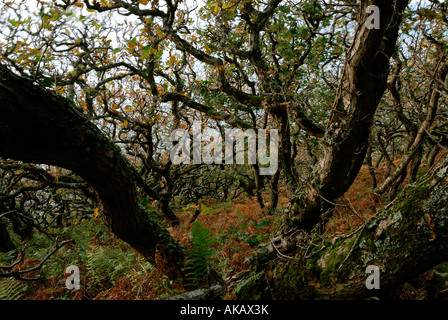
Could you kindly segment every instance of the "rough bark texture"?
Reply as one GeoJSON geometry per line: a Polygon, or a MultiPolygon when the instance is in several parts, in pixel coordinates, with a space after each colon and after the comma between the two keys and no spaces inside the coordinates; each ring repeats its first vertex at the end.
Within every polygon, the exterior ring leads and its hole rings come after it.
{"type": "Polygon", "coordinates": [[[65,100],[35,85],[29,80],[17,76],[4,67],[0,65],[0,157],[42,164],[50,164],[71,170],[89,182],[101,199],[106,222],[117,236],[132,246],[150,261],[154,262],[156,250],[161,250],[178,272],[183,256],[182,249],[173,238],[144,212],[138,205],[134,174],[129,164],[121,154],[119,149],[72,105],[65,100]]]}
{"type": "Polygon", "coordinates": [[[274,299],[356,299],[372,297],[388,298],[391,289],[417,276],[448,259],[448,179],[445,174],[448,168],[445,160],[445,166],[435,175],[435,179],[430,182],[421,183],[407,190],[397,199],[393,205],[374,216],[363,226],[351,233],[333,239],[326,237],[305,237],[303,232],[298,231],[290,236],[289,241],[278,241],[275,248],[271,246],[259,253],[265,256],[267,263],[258,258],[258,271],[238,285],[237,296],[243,299],[259,298],[274,299]],[[377,265],[380,270],[380,290],[366,288],[366,281],[369,275],[366,271],[367,265],[377,265]],[[281,245],[289,243],[288,248],[281,245]],[[272,260],[272,255],[278,256],[272,260]]]}
{"type": "Polygon", "coordinates": [[[389,72],[389,60],[394,51],[402,14],[408,3],[407,0],[378,0],[361,2],[359,22],[352,45],[348,53],[331,115],[322,142],[323,154],[316,168],[316,178],[314,182],[315,188],[309,188],[308,193],[296,201],[293,207],[294,223],[299,228],[309,230],[321,221],[323,215],[332,210],[334,201],[345,193],[352,184],[362,166],[369,144],[369,135],[375,112],[386,87],[386,83],[389,72]],[[368,5],[377,5],[380,13],[380,29],[369,29],[366,24],[366,9],[368,5]]]}
{"type": "Polygon", "coordinates": [[[7,229],[6,224],[4,224],[0,223],[0,252],[6,253],[17,248],[15,246],[11,239],[7,229]]]}

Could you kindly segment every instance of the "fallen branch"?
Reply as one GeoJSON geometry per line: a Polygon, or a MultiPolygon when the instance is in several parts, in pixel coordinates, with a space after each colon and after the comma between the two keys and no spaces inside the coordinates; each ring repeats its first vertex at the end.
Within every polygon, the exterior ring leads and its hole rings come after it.
{"type": "Polygon", "coordinates": [[[224,291],[225,287],[221,285],[216,285],[209,287],[205,288],[201,288],[196,290],[180,294],[173,297],[168,300],[211,300],[216,299],[222,295],[224,291]]]}

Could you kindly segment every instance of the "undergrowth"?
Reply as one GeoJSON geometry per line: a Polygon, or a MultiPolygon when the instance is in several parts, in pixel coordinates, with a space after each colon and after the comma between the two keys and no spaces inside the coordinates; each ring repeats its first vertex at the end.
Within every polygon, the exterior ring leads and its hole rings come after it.
{"type": "Polygon", "coordinates": [[[13,278],[0,278],[0,300],[17,300],[22,297],[22,296],[27,289],[27,288],[26,284],[21,281],[17,280],[13,278]]]}
{"type": "MultiPolygon", "coordinates": [[[[46,262],[40,271],[31,276],[41,275],[42,281],[30,282],[11,280],[7,287],[4,279],[1,285],[0,299],[55,300],[105,300],[166,299],[187,290],[180,281],[174,281],[165,276],[163,271],[148,262],[129,246],[111,233],[100,216],[90,219],[72,220],[66,227],[54,231],[59,239],[73,239],[74,241],[60,249],[46,262]],[[81,285],[80,290],[68,290],[64,284],[68,275],[64,271],[69,264],[79,266],[81,285]]],[[[255,246],[269,237],[274,225],[275,216],[266,214],[252,198],[243,197],[231,201],[219,202],[215,200],[205,200],[199,204],[176,208],[176,213],[181,221],[180,226],[168,228],[172,235],[186,248],[187,256],[185,267],[190,281],[198,286],[205,283],[211,267],[226,280],[249,268],[249,258],[255,246]],[[197,208],[202,210],[195,223],[189,223],[197,208]]],[[[14,239],[18,249],[23,250],[25,260],[17,266],[23,269],[37,265],[47,254],[54,244],[46,234],[36,233],[30,241],[22,242],[18,238],[14,239]]],[[[11,258],[14,254],[0,254],[0,265],[7,265],[13,262],[11,258]]],[[[225,298],[232,298],[230,292],[225,298]]]]}
{"type": "MultiPolygon", "coordinates": [[[[161,270],[150,264],[130,247],[112,234],[101,219],[101,215],[91,220],[72,221],[70,225],[58,233],[61,239],[71,239],[75,241],[61,249],[46,262],[41,272],[44,282],[35,282],[24,286],[20,296],[12,296],[22,299],[84,299],[88,300],[101,299],[165,299],[188,290],[180,281],[174,281],[165,276],[161,270]],[[79,266],[81,279],[81,289],[72,291],[66,289],[64,269],[71,264],[79,266]]],[[[214,270],[226,281],[237,278],[250,269],[250,258],[255,247],[269,240],[277,228],[283,208],[287,205],[288,199],[284,196],[280,198],[278,209],[270,214],[260,208],[255,198],[243,195],[236,199],[220,202],[213,199],[203,199],[200,203],[174,208],[181,225],[168,228],[172,236],[185,246],[188,258],[185,264],[188,280],[199,286],[206,283],[210,268],[214,270]],[[195,222],[191,223],[192,217],[200,210],[195,222]]],[[[24,251],[29,263],[39,261],[48,253],[48,249],[52,244],[45,235],[36,235],[24,251]]],[[[357,217],[350,213],[339,211],[334,222],[339,224],[356,223],[357,217]]],[[[354,201],[353,206],[361,211],[365,195],[360,193],[359,201],[354,201]]],[[[225,293],[224,299],[232,299],[234,296],[231,289],[225,293]]],[[[148,207],[149,203],[142,201],[141,205],[148,207]]]]}
{"type": "Polygon", "coordinates": [[[216,242],[214,238],[210,234],[210,230],[200,222],[198,220],[192,224],[191,233],[191,239],[192,247],[187,250],[188,254],[188,258],[186,262],[187,280],[199,286],[205,283],[211,268],[213,267],[212,262],[217,257],[217,252],[212,248],[216,242]]]}

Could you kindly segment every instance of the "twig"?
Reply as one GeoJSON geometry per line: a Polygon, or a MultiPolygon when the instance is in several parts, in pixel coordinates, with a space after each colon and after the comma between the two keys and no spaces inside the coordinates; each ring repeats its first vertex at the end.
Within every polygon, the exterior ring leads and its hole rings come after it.
{"type": "Polygon", "coordinates": [[[0,219],[6,216],[15,212],[15,210],[10,210],[12,211],[5,212],[1,214],[0,215],[0,219]]]}
{"type": "Polygon", "coordinates": [[[344,202],[348,202],[349,204],[350,205],[344,204],[339,204],[331,201],[322,196],[323,195],[318,194],[320,198],[334,206],[344,207],[349,208],[365,225],[366,221],[367,220],[363,220],[365,219],[361,217],[353,207],[350,201],[342,199],[344,202]]]}
{"type": "Polygon", "coordinates": [[[363,221],[364,224],[366,224],[366,220],[363,220],[365,219],[361,217],[354,208],[350,200],[349,199],[347,200],[349,204],[347,207],[362,221],[363,221]]]}
{"type": "Polygon", "coordinates": [[[361,229],[358,236],[357,237],[354,243],[350,249],[350,250],[347,255],[344,259],[339,266],[337,270],[338,273],[342,267],[347,260],[349,256],[350,256],[358,242],[365,227],[365,225],[364,224],[361,228],[361,229]]]}
{"type": "Polygon", "coordinates": [[[275,245],[271,237],[270,241],[273,247],[277,252],[279,256],[284,258],[291,259],[295,259],[292,257],[288,256],[281,253],[275,245]]]}
{"type": "MultiPolygon", "coordinates": [[[[69,239],[71,240],[66,240],[54,246],[53,250],[36,266],[29,269],[23,270],[16,270],[9,272],[0,272],[0,277],[13,277],[19,280],[29,281],[33,281],[38,280],[42,277],[28,278],[24,278],[20,275],[31,272],[35,271],[41,268],[46,261],[57,251],[65,245],[74,241],[73,239],[69,239]]],[[[22,256],[19,261],[16,262],[9,266],[0,266],[0,269],[4,269],[9,270],[13,269],[16,265],[22,261],[23,261],[23,256],[22,256]]]]}

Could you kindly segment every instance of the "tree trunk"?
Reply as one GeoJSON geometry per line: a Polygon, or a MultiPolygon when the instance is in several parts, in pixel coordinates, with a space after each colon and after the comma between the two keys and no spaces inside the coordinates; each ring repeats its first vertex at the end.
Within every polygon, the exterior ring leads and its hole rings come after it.
{"type": "Polygon", "coordinates": [[[271,176],[270,187],[270,202],[268,206],[268,211],[270,211],[275,210],[278,204],[279,194],[278,185],[280,176],[280,172],[278,171],[271,176]]]}
{"type": "Polygon", "coordinates": [[[261,191],[263,187],[262,188],[263,181],[261,176],[260,175],[258,164],[253,164],[252,167],[254,173],[255,193],[257,200],[258,203],[261,209],[264,209],[265,207],[263,200],[261,191]]]}
{"type": "Polygon", "coordinates": [[[134,174],[128,162],[122,155],[119,148],[115,145],[96,127],[84,117],[66,100],[34,85],[31,81],[17,76],[4,67],[0,65],[0,157],[42,164],[50,164],[71,170],[89,182],[100,197],[106,222],[117,236],[128,243],[150,261],[154,262],[156,251],[162,251],[173,268],[171,277],[180,272],[184,254],[179,244],[138,206],[134,174]]]}
{"type": "Polygon", "coordinates": [[[324,236],[314,238],[298,230],[290,235],[288,239],[281,239],[260,250],[256,260],[256,272],[249,278],[237,285],[236,295],[241,299],[249,299],[257,297],[269,299],[361,299],[371,297],[389,298],[392,289],[408,280],[415,278],[436,265],[448,259],[448,179],[445,174],[448,164],[445,159],[445,167],[434,176],[440,181],[422,183],[405,191],[391,206],[370,219],[365,225],[350,233],[332,239],[324,236]],[[379,267],[379,289],[368,289],[366,283],[370,274],[365,271],[370,264],[379,267]]]}
{"type": "Polygon", "coordinates": [[[13,242],[7,229],[7,225],[1,222],[0,222],[0,252],[6,253],[15,249],[16,249],[16,247],[13,242]]]}
{"type": "Polygon", "coordinates": [[[409,0],[377,0],[361,2],[357,29],[343,69],[337,94],[322,142],[323,155],[317,165],[314,187],[308,188],[308,192],[292,205],[293,223],[298,228],[310,230],[317,224],[322,221],[323,216],[332,214],[333,203],[347,191],[355,179],[363,163],[369,144],[370,127],[372,126],[374,114],[386,88],[386,84],[389,71],[389,60],[394,51],[402,14],[409,0]],[[378,6],[380,14],[380,29],[367,28],[366,22],[367,16],[366,9],[369,4],[378,6]]]}

